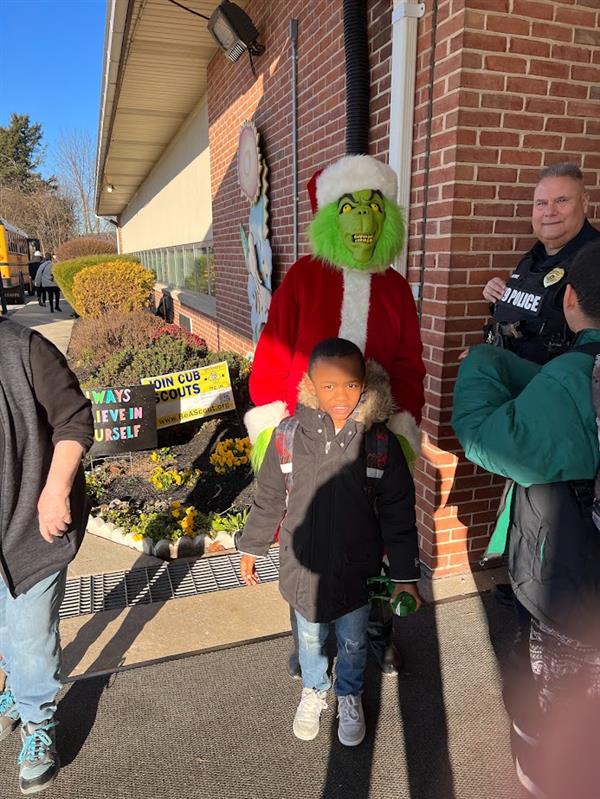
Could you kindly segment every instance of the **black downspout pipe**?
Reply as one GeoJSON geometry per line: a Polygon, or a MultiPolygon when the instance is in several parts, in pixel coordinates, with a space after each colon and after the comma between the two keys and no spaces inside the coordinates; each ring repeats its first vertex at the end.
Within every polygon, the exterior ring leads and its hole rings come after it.
{"type": "Polygon", "coordinates": [[[369,125],[369,106],[370,84],[367,14],[367,0],[343,0],[344,43],[346,68],[346,155],[364,154],[368,153],[369,125]]]}

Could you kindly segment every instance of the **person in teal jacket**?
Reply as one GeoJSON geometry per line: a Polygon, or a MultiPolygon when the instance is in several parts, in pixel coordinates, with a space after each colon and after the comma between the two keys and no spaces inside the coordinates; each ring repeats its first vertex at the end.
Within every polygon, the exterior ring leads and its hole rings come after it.
{"type": "Polygon", "coordinates": [[[600,353],[600,242],[593,242],[580,251],[569,272],[563,306],[568,325],[577,336],[573,349],[542,366],[524,360],[509,351],[485,345],[473,348],[461,365],[454,393],[453,427],[468,459],[491,472],[515,481],[507,502],[506,524],[497,526],[490,549],[503,553],[508,541],[508,569],[514,594],[531,615],[530,658],[541,716],[535,734],[525,736],[533,745],[527,758],[517,752],[517,774],[534,796],[595,797],[600,775],[589,772],[598,766],[598,757],[583,758],[586,740],[600,740],[600,533],[592,518],[594,480],[600,466],[599,432],[592,393],[593,358],[600,353]]]}

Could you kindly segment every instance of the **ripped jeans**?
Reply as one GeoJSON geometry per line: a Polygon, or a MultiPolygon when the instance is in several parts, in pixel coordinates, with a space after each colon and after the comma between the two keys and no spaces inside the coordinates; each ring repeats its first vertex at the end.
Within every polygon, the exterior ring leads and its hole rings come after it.
{"type": "MultiPolygon", "coordinates": [[[[334,624],[337,642],[337,650],[335,692],[337,696],[356,695],[363,693],[364,675],[367,658],[367,627],[369,618],[370,606],[366,605],[335,620],[334,624]]],[[[329,623],[309,622],[296,610],[298,629],[299,657],[304,687],[321,692],[327,691],[332,685],[328,673],[328,659],[326,649],[326,644],[329,632],[329,623]]]]}

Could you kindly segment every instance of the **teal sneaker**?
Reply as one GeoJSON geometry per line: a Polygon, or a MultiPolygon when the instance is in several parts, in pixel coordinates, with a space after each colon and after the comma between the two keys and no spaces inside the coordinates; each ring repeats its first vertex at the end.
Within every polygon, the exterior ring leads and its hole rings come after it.
{"type": "Polygon", "coordinates": [[[14,696],[10,690],[6,690],[0,693],[0,741],[5,739],[18,727],[20,720],[18,712],[16,708],[15,700],[14,696]]]}
{"type": "Polygon", "coordinates": [[[56,750],[55,735],[56,722],[49,720],[39,724],[27,723],[21,727],[22,748],[18,758],[19,770],[19,785],[22,793],[28,795],[42,791],[53,782],[60,768],[60,764],[56,750]]]}

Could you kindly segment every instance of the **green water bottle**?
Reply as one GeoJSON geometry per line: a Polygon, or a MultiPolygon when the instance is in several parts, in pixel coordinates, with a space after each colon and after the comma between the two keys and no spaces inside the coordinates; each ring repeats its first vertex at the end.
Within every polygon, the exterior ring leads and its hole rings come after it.
{"type": "Polygon", "coordinates": [[[403,591],[395,598],[391,604],[394,614],[401,617],[405,617],[416,611],[417,605],[415,598],[410,593],[403,591]]]}
{"type": "MultiPolygon", "coordinates": [[[[367,580],[369,592],[369,602],[378,599],[385,601],[389,601],[395,588],[395,583],[388,577],[384,575],[380,575],[367,580]]],[[[416,611],[417,605],[415,598],[407,592],[402,591],[394,600],[391,604],[394,614],[403,618],[416,611]]]]}

